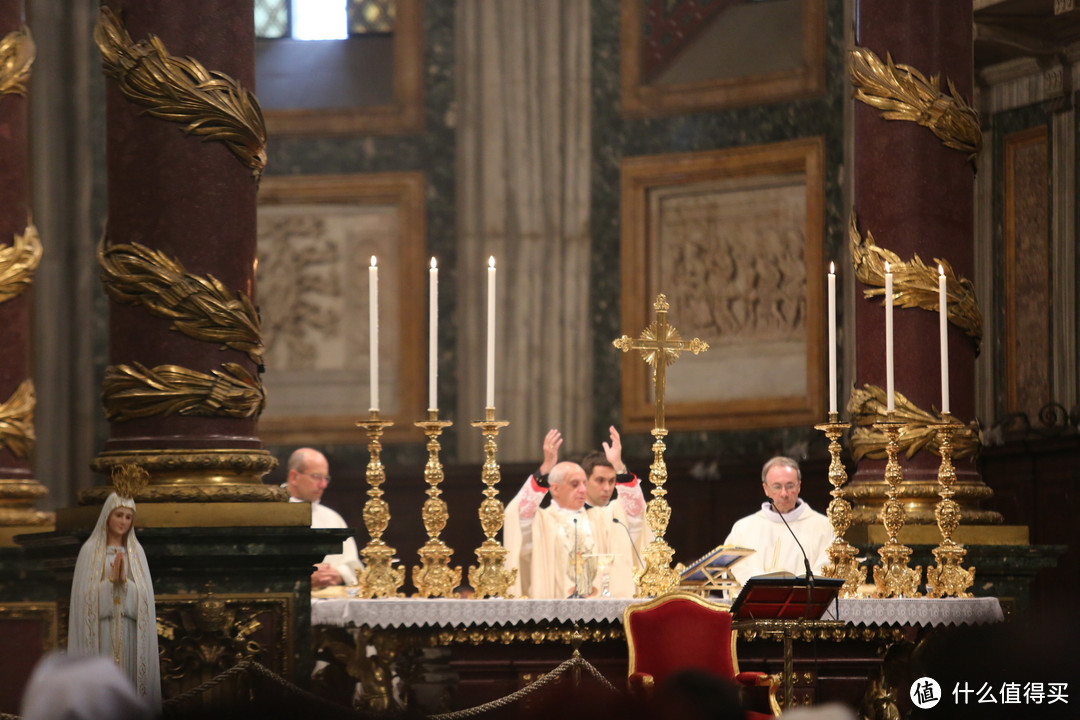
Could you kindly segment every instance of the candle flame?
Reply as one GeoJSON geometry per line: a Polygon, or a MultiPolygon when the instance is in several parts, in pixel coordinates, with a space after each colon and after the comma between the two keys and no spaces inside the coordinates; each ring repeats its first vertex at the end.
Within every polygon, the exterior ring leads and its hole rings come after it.
{"type": "Polygon", "coordinates": [[[430,264],[431,269],[437,269],[437,265],[436,258],[432,256],[430,264]]]}
{"type": "Polygon", "coordinates": [[[376,267],[377,263],[376,256],[373,255],[371,258],[371,262],[370,263],[371,267],[376,267]]]}
{"type": "Polygon", "coordinates": [[[495,259],[492,255],[489,258],[489,268],[494,269],[495,267],[495,259]]]}
{"type": "Polygon", "coordinates": [[[938,269],[939,267],[939,275],[940,277],[944,277],[945,273],[944,272],[943,265],[939,263],[938,269]]]}
{"type": "Polygon", "coordinates": [[[889,261],[885,261],[885,271],[886,275],[891,273],[889,261]]]}
{"type": "Polygon", "coordinates": [[[830,274],[835,274],[835,263],[831,261],[830,264],[830,274]]]}

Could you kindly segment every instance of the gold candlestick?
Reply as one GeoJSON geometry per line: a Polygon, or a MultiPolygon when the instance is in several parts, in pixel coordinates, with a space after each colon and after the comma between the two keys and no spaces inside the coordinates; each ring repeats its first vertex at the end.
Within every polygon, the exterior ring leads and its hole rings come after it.
{"type": "Polygon", "coordinates": [[[936,426],[941,459],[938,475],[940,501],[935,508],[935,516],[943,541],[931,551],[938,563],[927,568],[927,597],[972,597],[967,590],[973,583],[975,572],[974,566],[965,570],[962,565],[967,550],[950,538],[959,525],[961,513],[958,503],[952,499],[954,493],[952,486],[956,479],[956,472],[951,460],[953,434],[964,428],[962,424],[954,422],[950,413],[943,413],[944,422],[936,426]]]}
{"type": "Polygon", "coordinates": [[[882,511],[882,520],[889,538],[878,551],[881,558],[881,565],[874,567],[873,575],[878,597],[886,598],[907,597],[921,597],[917,589],[921,581],[922,571],[921,565],[911,569],[908,565],[912,549],[900,543],[897,537],[905,522],[905,513],[903,505],[899,498],[903,476],[898,460],[898,441],[902,423],[894,422],[894,413],[888,413],[886,421],[873,425],[874,429],[884,433],[887,439],[886,447],[887,459],[885,478],[888,485],[887,500],[882,511]]]}
{"type": "Polygon", "coordinates": [[[386,427],[392,426],[393,422],[379,419],[378,410],[372,409],[368,420],[357,421],[357,426],[364,428],[368,436],[369,462],[366,469],[366,479],[369,485],[368,498],[363,510],[364,523],[371,537],[370,543],[360,552],[366,566],[358,572],[358,597],[369,598],[404,597],[396,591],[404,584],[404,568],[394,568],[390,565],[396,549],[387,545],[381,538],[389,524],[390,516],[388,503],[382,499],[383,491],[380,487],[385,480],[385,471],[380,459],[382,434],[386,427]]]}
{"type": "Polygon", "coordinates": [[[509,551],[494,538],[503,525],[504,506],[497,498],[496,486],[500,479],[499,467],[496,461],[497,446],[496,440],[499,430],[510,423],[503,421],[495,421],[495,407],[486,407],[485,420],[471,423],[475,427],[480,427],[486,440],[484,445],[485,459],[482,474],[482,481],[485,486],[483,493],[485,497],[479,509],[479,515],[486,539],[475,552],[480,565],[469,567],[468,576],[475,598],[494,597],[511,597],[507,591],[517,578],[518,568],[505,568],[505,559],[509,551]]]}
{"type": "Polygon", "coordinates": [[[418,591],[416,596],[423,598],[434,597],[455,598],[459,596],[453,590],[461,581],[461,567],[450,568],[449,564],[453,551],[438,537],[448,522],[447,504],[440,498],[441,492],[438,486],[444,479],[443,468],[439,460],[440,445],[438,439],[443,430],[453,424],[448,421],[438,421],[438,409],[428,409],[428,421],[416,422],[416,426],[422,428],[427,436],[427,448],[429,456],[424,473],[428,498],[422,507],[422,517],[429,539],[419,551],[423,564],[412,568],[412,581],[418,591]]]}
{"type": "Polygon", "coordinates": [[[839,593],[841,598],[851,598],[858,597],[858,588],[866,582],[866,569],[860,565],[856,558],[858,550],[847,542],[844,537],[852,522],[852,505],[844,499],[845,493],[842,487],[847,481],[847,475],[840,458],[841,447],[838,439],[851,424],[838,422],[838,413],[830,411],[828,423],[816,425],[815,428],[824,432],[829,441],[830,464],[828,474],[829,482],[834,486],[830,494],[833,498],[827,509],[827,515],[833,527],[834,540],[827,550],[829,561],[821,571],[825,577],[840,579],[844,581],[839,593]]]}
{"type": "Polygon", "coordinates": [[[654,538],[646,547],[643,553],[645,567],[635,572],[635,597],[655,597],[672,590],[678,585],[684,568],[682,564],[671,567],[674,551],[664,538],[671,514],[671,509],[665,498],[667,492],[664,486],[668,478],[664,456],[665,445],[663,439],[668,431],[663,428],[654,428],[651,432],[655,439],[652,447],[654,454],[654,461],[650,467],[650,481],[653,485],[652,496],[647,505],[645,516],[654,538]]]}

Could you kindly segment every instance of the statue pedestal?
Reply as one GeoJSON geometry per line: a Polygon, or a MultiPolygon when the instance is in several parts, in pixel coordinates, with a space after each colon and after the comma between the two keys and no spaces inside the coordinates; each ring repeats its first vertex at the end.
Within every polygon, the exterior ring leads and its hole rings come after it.
{"type": "MultiPolygon", "coordinates": [[[[329,553],[340,552],[341,542],[353,533],[347,529],[310,529],[310,507],[307,503],[143,503],[138,506],[136,529],[147,556],[154,584],[162,659],[163,689],[165,699],[196,687],[243,659],[253,660],[302,687],[309,683],[313,665],[310,626],[310,576],[313,565],[329,553]]],[[[58,510],[56,531],[19,536],[28,563],[51,570],[55,584],[55,606],[60,647],[66,642],[70,585],[79,548],[94,527],[100,508],[88,506],[58,510]]]]}

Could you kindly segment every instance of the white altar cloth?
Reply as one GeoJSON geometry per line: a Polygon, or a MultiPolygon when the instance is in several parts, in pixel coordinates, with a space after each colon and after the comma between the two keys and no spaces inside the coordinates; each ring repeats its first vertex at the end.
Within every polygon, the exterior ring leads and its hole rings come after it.
{"type": "Polygon", "coordinates": [[[992,597],[971,598],[908,598],[886,599],[839,599],[838,604],[839,618],[837,618],[837,605],[830,604],[822,619],[829,620],[839,619],[853,625],[879,626],[886,625],[915,626],[972,625],[1002,622],[1004,618],[999,599],[992,597]]]}
{"type": "MultiPolygon", "coordinates": [[[[337,599],[316,599],[312,601],[311,625],[364,626],[379,628],[404,627],[440,627],[511,626],[532,621],[574,623],[621,622],[624,608],[630,603],[645,601],[626,598],[562,599],[428,599],[414,598],[365,600],[341,598],[337,599]]],[[[880,626],[885,625],[914,626],[932,626],[994,623],[1003,621],[1003,614],[997,597],[976,598],[842,599],[838,601],[839,619],[852,625],[880,626]]],[[[823,619],[836,620],[836,605],[830,605],[823,619]]]]}
{"type": "Polygon", "coordinates": [[[509,626],[533,621],[580,622],[585,623],[605,621],[621,623],[623,609],[635,600],[628,598],[563,599],[455,599],[388,598],[373,600],[341,599],[317,599],[312,601],[311,625],[361,626],[385,628],[396,627],[414,627],[509,626]]]}

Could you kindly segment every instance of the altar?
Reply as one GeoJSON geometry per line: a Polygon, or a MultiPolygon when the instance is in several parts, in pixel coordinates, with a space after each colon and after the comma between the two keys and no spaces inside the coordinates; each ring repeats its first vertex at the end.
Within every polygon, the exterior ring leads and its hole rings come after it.
{"type": "MultiPolygon", "coordinates": [[[[616,687],[624,688],[627,671],[627,647],[622,628],[623,610],[637,600],[625,598],[544,600],[521,599],[313,599],[311,612],[316,659],[321,662],[313,683],[317,691],[371,710],[413,707],[429,713],[469,708],[510,695],[571,657],[575,649],[616,687]]],[[[933,599],[839,599],[822,620],[737,620],[739,668],[783,675],[785,646],[792,655],[795,704],[839,701],[860,708],[876,682],[882,686],[878,694],[885,696],[882,664],[889,647],[912,642],[935,627],[997,623],[1004,621],[997,598],[933,599]]]]}

